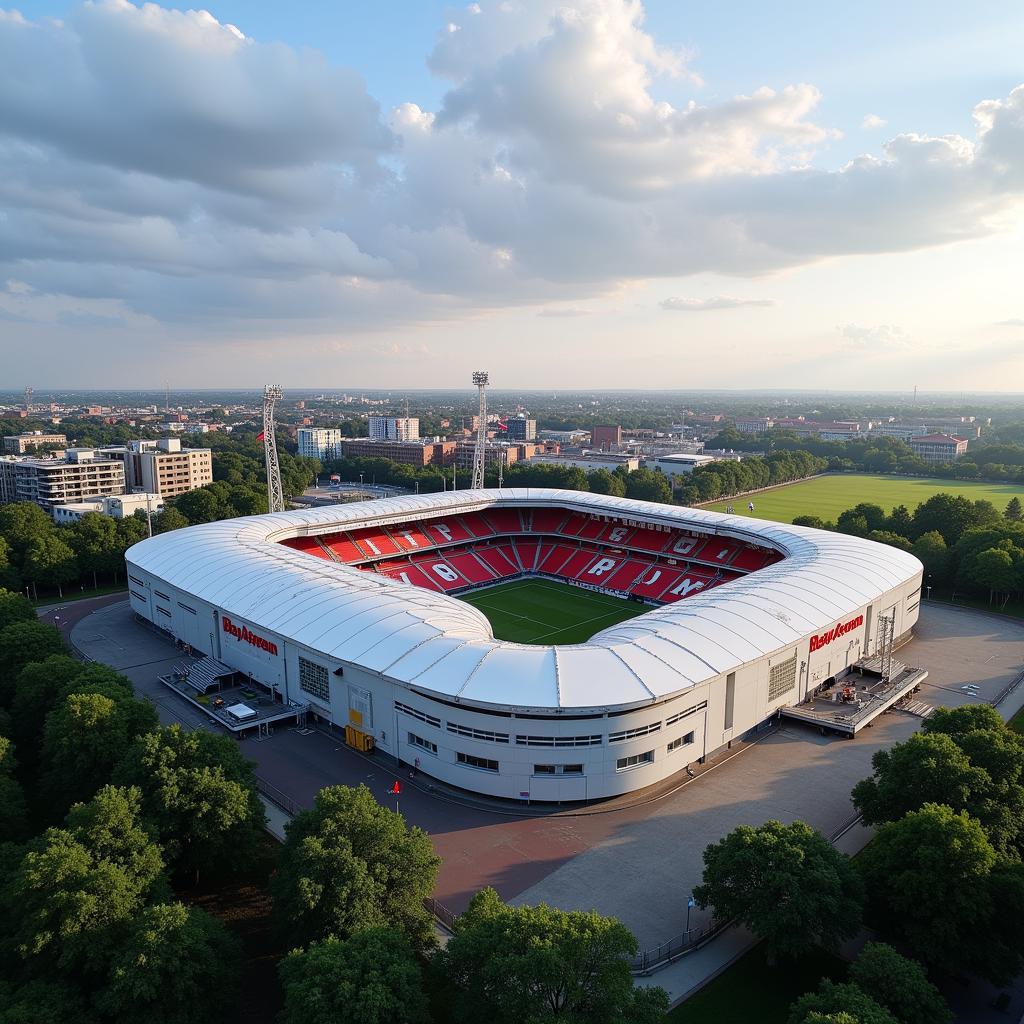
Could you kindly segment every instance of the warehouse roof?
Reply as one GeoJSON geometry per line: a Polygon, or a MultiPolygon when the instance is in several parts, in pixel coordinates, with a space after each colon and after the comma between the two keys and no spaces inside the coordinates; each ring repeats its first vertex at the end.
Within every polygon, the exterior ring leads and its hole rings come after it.
{"type": "Polygon", "coordinates": [[[140,542],[127,552],[128,562],[230,614],[323,654],[451,699],[490,706],[577,709],[640,704],[662,699],[831,627],[880,595],[919,576],[922,566],[913,556],[895,548],[854,537],[686,507],[662,505],[582,492],[531,488],[505,488],[398,497],[228,520],[175,531],[140,542]],[[304,554],[277,542],[288,538],[465,513],[496,506],[558,507],[641,520],[776,548],[787,557],[764,569],[605,629],[583,644],[543,647],[495,640],[486,616],[465,601],[304,554]]]}

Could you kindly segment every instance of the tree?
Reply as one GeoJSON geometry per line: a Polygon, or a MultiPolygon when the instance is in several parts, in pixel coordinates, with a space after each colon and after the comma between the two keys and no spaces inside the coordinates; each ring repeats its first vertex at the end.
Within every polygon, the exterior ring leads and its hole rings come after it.
{"type": "Polygon", "coordinates": [[[850,969],[850,980],[894,1015],[901,1024],[952,1024],[953,1015],[938,989],[930,983],[921,964],[914,960],[901,956],[891,945],[871,942],[865,945],[850,969]]]}
{"type": "Polygon", "coordinates": [[[154,534],[161,534],[185,527],[189,525],[189,521],[184,514],[175,507],[167,506],[163,512],[153,518],[153,528],[154,534]]]}
{"type": "Polygon", "coordinates": [[[58,535],[54,534],[36,538],[31,541],[26,551],[22,571],[24,578],[31,581],[57,588],[59,594],[63,597],[63,586],[78,577],[79,570],[74,550],[58,535]]]}
{"type": "Polygon", "coordinates": [[[988,590],[990,602],[995,594],[1008,594],[1017,588],[1017,575],[1013,559],[1008,551],[1001,548],[990,548],[977,554],[971,562],[964,567],[968,578],[979,589],[988,590]]]}
{"type": "Polygon", "coordinates": [[[96,1024],[97,1018],[86,1006],[84,996],[80,990],[51,976],[41,980],[30,981],[15,989],[0,981],[0,1024],[62,1024],[71,1020],[76,1024],[96,1024]]]}
{"type": "Polygon", "coordinates": [[[800,820],[788,825],[772,819],[758,827],[740,826],[722,840],[705,848],[703,884],[693,891],[700,906],[713,906],[718,920],[740,919],[759,937],[765,939],[772,954],[797,955],[818,944],[832,950],[859,930],[863,895],[857,874],[846,857],[835,850],[822,835],[800,820]]]}
{"type": "Polygon", "coordinates": [[[119,541],[117,528],[114,518],[96,513],[86,513],[82,518],[71,526],[68,531],[72,546],[77,556],[79,568],[83,574],[91,574],[95,586],[97,582],[97,575],[111,573],[118,569],[123,561],[124,550],[119,541]]]}
{"type": "Polygon", "coordinates": [[[868,539],[879,543],[883,543],[897,548],[904,551],[910,552],[912,548],[911,542],[906,537],[887,530],[873,530],[867,534],[868,539]]]}
{"type": "Polygon", "coordinates": [[[1024,508],[1019,497],[1014,496],[1008,503],[1004,511],[1004,518],[1012,522],[1020,522],[1024,517],[1024,508]]]}
{"type": "Polygon", "coordinates": [[[484,1019],[496,1024],[550,1021],[641,1024],[663,1020],[668,998],[661,989],[634,989],[628,960],[638,949],[634,935],[617,920],[591,912],[568,912],[542,905],[534,907],[509,907],[489,887],[476,894],[466,912],[456,921],[454,933],[442,955],[443,971],[456,988],[455,1018],[468,1024],[484,1019]]]}
{"type": "Polygon", "coordinates": [[[965,497],[946,493],[938,493],[919,505],[914,512],[914,539],[928,532],[935,531],[939,533],[948,545],[953,545],[959,540],[964,531],[973,526],[980,525],[986,516],[987,510],[978,506],[965,497]]]}
{"type": "Polygon", "coordinates": [[[391,929],[377,928],[358,933],[343,941],[333,938],[310,944],[306,950],[295,950],[279,964],[279,972],[284,993],[284,1009],[279,1019],[282,1024],[430,1024],[429,1004],[423,990],[420,969],[409,941],[401,933],[391,929]]]}
{"type": "Polygon", "coordinates": [[[623,479],[605,469],[596,469],[588,472],[587,476],[590,492],[620,497],[626,496],[626,485],[623,479]]]}
{"type": "Polygon", "coordinates": [[[228,1018],[237,993],[241,957],[238,944],[220,921],[203,911],[178,902],[147,905],[131,923],[124,938],[118,942],[106,980],[95,1002],[107,1019],[123,1024],[216,1024],[228,1018]]]}
{"type": "Polygon", "coordinates": [[[175,872],[198,874],[201,868],[246,862],[262,835],[265,813],[256,789],[252,765],[240,753],[235,740],[202,730],[186,732],[176,725],[141,734],[116,770],[114,778],[119,785],[137,785],[143,793],[143,817],[164,849],[167,863],[175,872]]]}
{"type": "Polygon", "coordinates": [[[319,791],[313,809],[300,812],[286,827],[286,841],[281,851],[279,872],[273,883],[274,907],[281,928],[295,944],[302,945],[332,936],[343,939],[356,932],[377,927],[397,927],[419,947],[432,944],[432,921],[422,902],[433,892],[439,863],[426,833],[418,828],[408,828],[402,816],[378,804],[366,786],[355,788],[332,786],[319,791]]]}
{"type": "Polygon", "coordinates": [[[909,538],[913,535],[913,516],[905,505],[895,506],[887,518],[884,528],[902,537],[909,538]]]}
{"type": "Polygon", "coordinates": [[[6,680],[12,680],[30,662],[42,660],[54,654],[67,654],[67,648],[58,630],[54,627],[37,621],[17,621],[0,630],[0,685],[6,680]]]}
{"type": "Polygon", "coordinates": [[[35,622],[37,617],[35,609],[30,600],[22,595],[8,590],[0,589],[0,630],[16,622],[26,621],[35,622]]]}
{"type": "Polygon", "coordinates": [[[139,822],[140,792],[105,786],[88,804],[73,807],[62,828],[51,828],[32,843],[0,892],[0,902],[5,924],[3,941],[13,953],[39,970],[48,971],[54,964],[66,972],[105,969],[111,952],[111,926],[134,918],[161,876],[163,864],[160,851],[139,822]]]}
{"type": "Polygon", "coordinates": [[[837,526],[840,532],[851,532],[844,529],[844,520],[848,517],[852,519],[863,520],[866,525],[866,532],[885,530],[889,529],[887,515],[882,507],[871,503],[860,503],[839,515],[837,522],[837,526]]]}
{"type": "Polygon", "coordinates": [[[792,1006],[787,1024],[811,1024],[816,1021],[841,1022],[844,1017],[859,1024],[902,1024],[896,1017],[857,985],[850,983],[836,983],[828,979],[823,979],[815,991],[800,997],[792,1006]]]}
{"type": "Polygon", "coordinates": [[[15,776],[16,763],[13,746],[9,739],[0,734],[0,843],[20,839],[25,829],[27,818],[27,808],[22,788],[15,776]]]}
{"type": "Polygon", "coordinates": [[[61,704],[48,715],[44,724],[41,759],[45,767],[41,788],[58,813],[77,801],[90,798],[111,776],[115,766],[125,755],[136,737],[156,727],[158,720],[153,704],[124,694],[120,688],[103,683],[95,683],[67,695],[61,704]]]}
{"type": "Polygon", "coordinates": [[[192,525],[214,521],[222,517],[220,504],[217,497],[206,487],[184,493],[176,498],[174,506],[192,525]]]}
{"type": "Polygon", "coordinates": [[[793,519],[793,525],[808,527],[818,529],[828,529],[832,528],[832,524],[828,523],[817,516],[811,515],[803,515],[793,519]]]}
{"type": "Polygon", "coordinates": [[[920,810],[908,813],[898,821],[881,824],[872,843],[858,856],[858,865],[864,879],[874,917],[884,934],[907,943],[914,953],[929,965],[949,970],[963,964],[964,954],[971,944],[982,940],[982,932],[992,910],[986,880],[996,863],[996,854],[979,822],[966,814],[941,805],[925,804],[920,810]]]}
{"type": "Polygon", "coordinates": [[[936,586],[941,586],[948,581],[950,569],[950,557],[948,547],[944,538],[938,531],[930,531],[921,535],[913,542],[911,552],[924,564],[925,582],[930,578],[936,586]]]}
{"type": "Polygon", "coordinates": [[[669,481],[662,473],[647,469],[637,469],[629,474],[626,483],[626,497],[633,499],[651,502],[670,503],[672,498],[672,490],[669,481]]]}

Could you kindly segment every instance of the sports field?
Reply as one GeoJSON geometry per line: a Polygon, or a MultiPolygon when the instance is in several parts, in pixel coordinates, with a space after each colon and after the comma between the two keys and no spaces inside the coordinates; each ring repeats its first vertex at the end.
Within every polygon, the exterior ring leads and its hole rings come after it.
{"type": "Polygon", "coordinates": [[[834,474],[789,484],[754,495],[720,501],[703,507],[724,512],[727,505],[732,505],[736,514],[751,515],[746,506],[751,500],[755,506],[753,517],[787,523],[802,515],[812,515],[835,522],[840,513],[862,502],[878,504],[888,512],[902,503],[912,512],[918,505],[937,493],[961,494],[972,500],[990,500],[1001,512],[1014,495],[1024,500],[1024,485],[863,474],[834,474]]]}
{"type": "Polygon", "coordinates": [[[481,610],[489,620],[496,638],[520,643],[541,645],[582,643],[604,628],[638,615],[650,609],[647,605],[592,592],[544,579],[527,579],[511,582],[466,595],[461,598],[481,610]]]}

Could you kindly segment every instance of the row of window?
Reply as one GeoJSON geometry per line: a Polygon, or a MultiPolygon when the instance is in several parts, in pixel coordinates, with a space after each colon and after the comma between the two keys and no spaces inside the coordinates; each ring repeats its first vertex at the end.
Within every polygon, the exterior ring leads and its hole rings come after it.
{"type": "Polygon", "coordinates": [[[499,733],[461,725],[453,722],[447,722],[447,731],[464,737],[504,744],[509,744],[509,735],[505,733],[499,733]]]}
{"type": "Polygon", "coordinates": [[[439,729],[441,723],[439,718],[427,714],[403,703],[396,700],[394,703],[395,709],[420,721],[433,726],[439,729]]]}
{"type": "MultiPolygon", "coordinates": [[[[583,763],[571,764],[533,764],[533,775],[583,775],[583,763]]],[[[475,769],[499,773],[499,761],[457,751],[456,762],[475,769]]],[[[627,756],[617,759],[616,770],[622,772],[654,761],[654,750],[627,756]]],[[[416,747],[433,755],[437,754],[438,749],[435,743],[409,731],[407,737],[409,745],[416,747]]],[[[670,742],[667,746],[668,753],[694,743],[696,734],[692,731],[670,742]]]]}
{"type": "Polygon", "coordinates": [[[789,691],[795,689],[797,669],[797,656],[795,652],[789,660],[772,666],[769,673],[768,694],[769,704],[789,691]]]}
{"type": "Polygon", "coordinates": [[[328,668],[299,656],[298,660],[299,674],[299,687],[305,692],[327,703],[330,701],[328,668]]]}

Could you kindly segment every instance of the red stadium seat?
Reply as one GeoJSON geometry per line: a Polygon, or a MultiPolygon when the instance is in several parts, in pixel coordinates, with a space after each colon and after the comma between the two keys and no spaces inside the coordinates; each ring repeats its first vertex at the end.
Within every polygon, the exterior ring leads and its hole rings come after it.
{"type": "Polygon", "coordinates": [[[539,540],[534,538],[520,538],[512,542],[512,546],[516,552],[520,563],[525,571],[529,572],[534,570],[537,562],[537,555],[541,545],[539,540]]]}
{"type": "Polygon", "coordinates": [[[348,534],[342,533],[321,536],[319,540],[334,553],[342,561],[348,563],[359,562],[367,558],[354,543],[348,534]]]}
{"type": "Polygon", "coordinates": [[[474,549],[479,558],[487,564],[497,576],[504,577],[515,575],[521,571],[514,561],[514,553],[509,545],[496,544],[483,546],[474,549]],[[509,554],[504,553],[507,546],[509,550],[509,554]]]}
{"type": "Polygon", "coordinates": [[[681,572],[678,579],[673,582],[663,591],[658,600],[664,603],[672,603],[690,596],[703,590],[709,589],[715,586],[720,582],[711,574],[691,566],[681,572]]]}
{"type": "Polygon", "coordinates": [[[439,557],[418,560],[415,564],[415,568],[419,569],[430,580],[443,590],[448,591],[467,586],[469,581],[464,577],[446,560],[439,557]]]}
{"type": "Polygon", "coordinates": [[[497,508],[488,510],[482,514],[496,534],[515,534],[523,532],[523,527],[519,512],[515,509],[503,509],[497,508]]]}
{"type": "Polygon", "coordinates": [[[572,512],[559,529],[559,533],[564,537],[577,536],[591,521],[588,517],[576,512],[572,512]]]}
{"type": "MultiPolygon", "coordinates": [[[[620,560],[616,569],[599,584],[607,589],[622,592],[627,592],[640,576],[648,568],[650,564],[634,559],[620,560]]],[[[587,580],[586,575],[582,579],[587,580]]]]}
{"type": "Polygon", "coordinates": [[[493,581],[499,575],[491,570],[487,565],[479,559],[474,549],[447,551],[444,556],[446,561],[471,583],[481,583],[493,581]]]}
{"type": "Polygon", "coordinates": [[[564,545],[557,544],[550,547],[543,559],[538,565],[538,570],[552,574],[557,574],[562,566],[573,554],[575,549],[569,547],[564,545]]]}
{"type": "Polygon", "coordinates": [[[629,546],[631,541],[632,536],[635,532],[633,528],[620,524],[613,523],[611,524],[606,524],[600,535],[599,539],[613,546],[629,546]]]}
{"type": "Polygon", "coordinates": [[[468,541],[475,538],[458,517],[446,520],[434,520],[420,524],[427,535],[437,545],[468,541]]]}
{"type": "Polygon", "coordinates": [[[558,570],[558,574],[567,578],[576,578],[599,556],[593,549],[585,548],[576,551],[558,570]]]}
{"type": "Polygon", "coordinates": [[[687,556],[697,562],[706,564],[721,565],[730,564],[732,559],[740,550],[740,545],[734,542],[728,542],[712,538],[707,540],[699,551],[687,556]]]}
{"type": "Polygon", "coordinates": [[[589,519],[582,527],[577,534],[580,538],[591,540],[597,540],[604,531],[608,524],[604,521],[600,519],[589,519]]]}
{"type": "Polygon", "coordinates": [[[665,590],[679,582],[683,575],[683,569],[676,567],[671,567],[661,564],[650,565],[632,588],[630,593],[650,600],[657,600],[665,590]]]}
{"type": "Polygon", "coordinates": [[[645,551],[662,552],[673,538],[671,533],[640,528],[636,528],[627,545],[631,548],[638,548],[645,551]]]}
{"type": "Polygon", "coordinates": [[[349,536],[366,557],[377,557],[385,555],[401,554],[402,550],[388,534],[380,528],[368,528],[351,532],[349,536]]]}
{"type": "Polygon", "coordinates": [[[443,587],[432,579],[418,566],[406,561],[398,561],[389,563],[378,563],[368,569],[375,569],[380,574],[412,585],[443,592],[443,587]]]}
{"type": "Polygon", "coordinates": [[[423,533],[418,524],[409,523],[396,526],[389,526],[386,531],[401,549],[411,551],[428,550],[434,548],[434,543],[423,533]]]}
{"type": "Polygon", "coordinates": [[[328,552],[319,542],[317,538],[313,537],[298,537],[288,539],[282,542],[284,545],[304,553],[312,555],[327,560],[333,560],[328,552]]]}
{"type": "Polygon", "coordinates": [[[531,524],[531,529],[533,533],[561,534],[560,526],[567,519],[568,515],[564,510],[550,509],[536,509],[532,511],[531,524]]]}
{"type": "Polygon", "coordinates": [[[478,512],[473,512],[462,515],[461,520],[472,536],[479,538],[489,537],[494,535],[494,531],[489,522],[478,512]]]}

